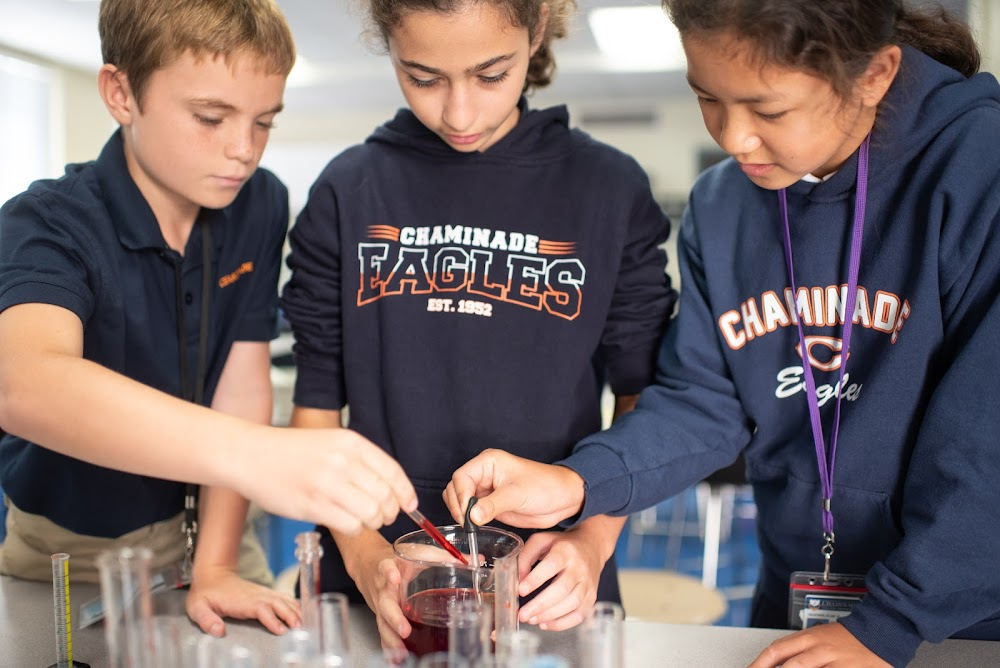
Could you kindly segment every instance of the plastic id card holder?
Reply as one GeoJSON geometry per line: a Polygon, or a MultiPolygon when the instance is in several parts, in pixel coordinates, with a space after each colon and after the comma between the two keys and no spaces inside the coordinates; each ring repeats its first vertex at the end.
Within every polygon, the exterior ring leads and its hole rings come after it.
{"type": "MultiPolygon", "coordinates": [[[[171,564],[158,571],[154,572],[150,577],[150,593],[154,594],[158,592],[182,588],[190,585],[190,578],[184,576],[181,564],[171,564]]],[[[105,618],[105,612],[102,598],[98,596],[79,605],[78,624],[78,629],[83,629],[105,618]]],[[[136,596],[137,592],[133,592],[131,596],[136,596]]]]}
{"type": "Polygon", "coordinates": [[[789,629],[804,629],[820,624],[833,622],[850,613],[853,608],[867,593],[863,575],[831,573],[828,579],[824,580],[824,574],[820,572],[795,571],[791,576],[789,594],[789,629]]]}

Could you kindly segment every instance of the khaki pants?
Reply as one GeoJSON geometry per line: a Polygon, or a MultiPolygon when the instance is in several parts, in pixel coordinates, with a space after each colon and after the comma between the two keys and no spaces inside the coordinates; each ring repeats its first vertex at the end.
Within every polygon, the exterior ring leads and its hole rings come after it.
{"type": "MultiPolygon", "coordinates": [[[[100,583],[95,559],[104,551],[130,547],[147,547],[153,552],[152,570],[155,571],[182,560],[184,556],[184,537],[180,530],[183,514],[136,530],[114,539],[81,535],[60,527],[44,517],[22,511],[5,498],[7,509],[5,542],[0,547],[0,573],[34,581],[52,581],[51,554],[62,552],[70,554],[70,573],[74,582],[100,583]]],[[[260,544],[253,529],[252,521],[247,520],[241,540],[238,571],[242,578],[268,586],[273,586],[273,577],[260,544]]]]}

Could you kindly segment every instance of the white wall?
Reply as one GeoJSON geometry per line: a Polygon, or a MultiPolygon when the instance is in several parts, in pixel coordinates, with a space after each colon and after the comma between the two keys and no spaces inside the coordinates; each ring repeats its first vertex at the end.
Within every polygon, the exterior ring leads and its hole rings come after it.
{"type": "MultiPolygon", "coordinates": [[[[666,101],[654,110],[655,121],[651,124],[633,125],[583,125],[574,120],[582,106],[570,102],[571,122],[581,127],[596,138],[615,146],[636,158],[649,174],[657,197],[685,197],[697,172],[697,152],[699,148],[715,146],[702,124],[699,111],[692,95],[666,101]]],[[[273,168],[280,174],[286,165],[299,178],[305,165],[322,167],[338,150],[363,141],[377,126],[390,118],[394,109],[383,109],[330,116],[314,116],[296,115],[294,109],[288,109],[279,116],[263,164],[273,168]]]]}
{"type": "MultiPolygon", "coordinates": [[[[617,126],[601,124],[592,126],[581,124],[582,128],[596,138],[614,146],[636,158],[649,174],[653,189],[658,198],[685,198],[698,172],[698,150],[716,146],[704,127],[698,107],[693,94],[666,100],[654,109],[655,123],[643,126],[621,125],[617,126]]],[[[571,122],[578,108],[571,103],[571,122]]]]}
{"type": "Polygon", "coordinates": [[[116,126],[104,105],[97,91],[97,72],[92,73],[69,69],[60,68],[60,80],[65,108],[63,131],[65,138],[64,162],[81,162],[95,159],[116,126]]]}
{"type": "MultiPolygon", "coordinates": [[[[693,95],[665,99],[654,111],[654,123],[641,125],[584,125],[578,120],[587,107],[570,100],[571,120],[596,137],[634,156],[649,173],[656,195],[661,198],[684,199],[697,172],[698,149],[714,146],[702,124],[693,95]]],[[[293,211],[302,205],[308,188],[322,167],[337,152],[364,139],[376,127],[394,114],[393,108],[321,116],[297,114],[293,107],[280,115],[263,163],[287,181],[291,191],[293,211]]],[[[57,153],[65,163],[95,158],[114,126],[96,91],[96,74],[56,66],[59,96],[66,111],[63,125],[55,129],[54,134],[63,144],[63,150],[57,153]]],[[[970,0],[968,13],[969,21],[977,35],[984,56],[983,70],[1000,73],[1000,3],[996,0],[970,0]]],[[[531,104],[543,107],[547,103],[544,98],[531,104]]],[[[616,100],[613,104],[626,104],[616,100]]]]}
{"type": "Polygon", "coordinates": [[[969,5],[969,22],[979,43],[983,55],[982,70],[1000,75],[1000,4],[995,0],[972,0],[969,5]]]}
{"type": "MultiPolygon", "coordinates": [[[[52,73],[50,98],[53,108],[50,123],[50,137],[53,144],[48,158],[52,166],[46,176],[57,176],[62,173],[62,165],[68,162],[86,161],[95,158],[115,126],[99,97],[96,86],[96,72],[91,74],[42,60],[5,48],[0,43],[0,54],[11,57],[49,69],[52,73]]],[[[19,104],[17,100],[4,99],[0,103],[9,109],[16,109],[19,104]]]]}

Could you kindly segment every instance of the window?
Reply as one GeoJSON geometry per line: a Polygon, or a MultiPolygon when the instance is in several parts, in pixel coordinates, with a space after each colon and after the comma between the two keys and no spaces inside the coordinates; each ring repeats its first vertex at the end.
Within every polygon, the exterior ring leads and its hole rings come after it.
{"type": "Polygon", "coordinates": [[[0,157],[0,204],[26,189],[33,180],[59,175],[61,165],[56,152],[57,142],[53,136],[53,116],[56,74],[53,69],[0,53],[0,157]]]}

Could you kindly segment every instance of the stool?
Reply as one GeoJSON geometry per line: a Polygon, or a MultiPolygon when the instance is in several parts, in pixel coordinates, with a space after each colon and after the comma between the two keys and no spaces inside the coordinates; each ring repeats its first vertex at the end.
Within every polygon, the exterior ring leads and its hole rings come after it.
{"type": "Polygon", "coordinates": [[[672,571],[649,569],[619,569],[619,578],[623,605],[627,618],[645,621],[685,624],[713,624],[723,617],[727,609],[727,601],[722,594],[701,584],[697,578],[672,571]]]}

